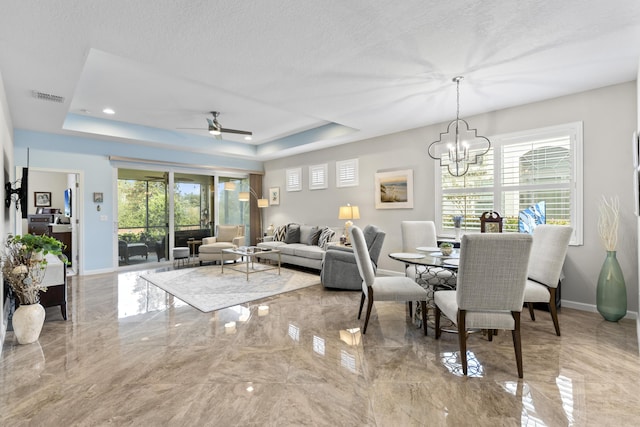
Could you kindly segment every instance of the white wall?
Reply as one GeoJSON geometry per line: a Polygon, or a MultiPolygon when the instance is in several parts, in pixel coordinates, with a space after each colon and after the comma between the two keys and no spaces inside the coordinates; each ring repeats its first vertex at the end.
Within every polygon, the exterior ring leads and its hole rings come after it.
{"type": "MultiPolygon", "coordinates": [[[[401,220],[434,219],[434,168],[437,164],[427,156],[427,147],[446,128],[444,123],[271,161],[265,163],[264,191],[271,187],[280,187],[281,205],[265,208],[265,223],[278,225],[289,222],[340,226],[344,223],[337,219],[339,206],[348,203],[359,205],[361,218],[356,225],[376,224],[388,233],[379,264],[380,268],[400,272],[403,266],[387,257],[388,253],[401,250],[400,225],[401,220]],[[407,210],[376,210],[374,206],[374,173],[394,169],[414,169],[414,208],[407,210]],[[359,187],[335,188],[335,160],[359,158],[359,187]],[[329,163],[329,189],[308,191],[308,165],[329,163]],[[303,191],[286,193],[284,177],[286,168],[303,167],[303,191]]],[[[597,279],[605,254],[597,232],[598,204],[603,194],[620,196],[621,216],[618,256],[627,284],[629,311],[638,312],[638,262],[637,227],[633,204],[631,137],[636,125],[637,110],[636,83],[632,82],[577,94],[466,118],[471,126],[478,129],[480,134],[488,136],[550,126],[570,122],[583,121],[584,128],[584,246],[570,248],[565,265],[566,280],[563,285],[562,296],[565,305],[587,309],[595,309],[597,279]]]]}
{"type": "MultiPolygon", "coordinates": [[[[0,143],[1,149],[0,153],[3,166],[3,171],[2,180],[8,177],[11,182],[15,176],[13,157],[13,132],[11,119],[7,103],[5,90],[1,73],[0,74],[0,143]]],[[[1,199],[3,206],[0,210],[0,240],[4,241],[7,235],[13,231],[13,221],[15,217],[15,210],[13,204],[10,209],[4,208],[4,190],[1,199]]],[[[8,312],[4,308],[0,308],[0,346],[3,344],[7,326],[6,322],[8,312]]],[[[5,301],[4,287],[0,285],[0,304],[5,301]]],[[[4,182],[2,182],[2,188],[4,189],[4,182]]]]}

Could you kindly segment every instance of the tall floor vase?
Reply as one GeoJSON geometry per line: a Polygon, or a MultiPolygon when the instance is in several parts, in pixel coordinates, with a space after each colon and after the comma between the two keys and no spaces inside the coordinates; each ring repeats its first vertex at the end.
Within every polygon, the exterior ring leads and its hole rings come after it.
{"type": "Polygon", "coordinates": [[[607,251],[607,255],[600,272],[597,285],[597,308],[599,312],[606,320],[614,322],[619,320],[626,315],[627,307],[627,298],[626,287],[622,271],[616,256],[616,251],[607,251]]]}
{"type": "Polygon", "coordinates": [[[44,323],[45,315],[45,308],[40,304],[29,304],[25,305],[20,305],[13,314],[12,323],[14,332],[19,344],[29,344],[38,340],[44,323]]]}

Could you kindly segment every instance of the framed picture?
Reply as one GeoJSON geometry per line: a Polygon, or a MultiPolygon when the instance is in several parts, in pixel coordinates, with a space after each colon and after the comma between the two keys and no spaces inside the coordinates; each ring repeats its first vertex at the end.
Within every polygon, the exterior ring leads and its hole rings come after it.
{"type": "Polygon", "coordinates": [[[34,192],[34,206],[37,207],[50,207],[51,205],[51,192],[34,192]]]}
{"type": "Polygon", "coordinates": [[[413,169],[375,173],[375,203],[376,209],[404,209],[413,208],[413,169]]]}
{"type": "Polygon", "coordinates": [[[94,203],[103,203],[103,193],[101,192],[94,192],[93,195],[93,199],[94,203]]]}
{"type": "Polygon", "coordinates": [[[280,203],[280,188],[278,187],[271,187],[269,190],[269,204],[272,205],[279,205],[280,203]]]}

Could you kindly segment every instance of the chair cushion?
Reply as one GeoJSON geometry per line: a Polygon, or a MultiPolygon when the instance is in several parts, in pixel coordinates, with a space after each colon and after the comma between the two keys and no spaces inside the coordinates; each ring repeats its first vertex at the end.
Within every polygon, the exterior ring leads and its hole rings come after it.
{"type": "MultiPolygon", "coordinates": [[[[465,319],[465,329],[479,328],[486,329],[500,329],[513,330],[515,326],[515,322],[511,313],[507,311],[501,311],[499,312],[467,312],[465,319]]],[[[458,305],[456,301],[456,290],[450,291],[438,291],[434,293],[434,299],[435,303],[440,309],[443,314],[455,324],[457,325],[457,321],[458,305]]]]}
{"type": "Polygon", "coordinates": [[[544,285],[533,280],[528,279],[525,286],[525,291],[524,302],[533,302],[550,303],[550,293],[548,287],[544,285]]]}
{"type": "Polygon", "coordinates": [[[201,245],[198,249],[199,253],[221,253],[223,249],[229,249],[234,248],[233,244],[229,242],[218,242],[214,243],[205,245],[201,245]]]}
{"type": "Polygon", "coordinates": [[[218,225],[217,242],[231,242],[234,238],[238,236],[238,226],[232,225],[218,225]]]}
{"type": "Polygon", "coordinates": [[[375,301],[428,301],[428,292],[414,281],[406,277],[400,276],[384,276],[375,278],[372,287],[375,301]]]}

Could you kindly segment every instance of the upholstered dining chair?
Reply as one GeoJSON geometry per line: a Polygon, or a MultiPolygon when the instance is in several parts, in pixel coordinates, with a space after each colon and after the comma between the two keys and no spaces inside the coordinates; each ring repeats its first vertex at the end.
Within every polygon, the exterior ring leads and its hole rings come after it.
{"type": "Polygon", "coordinates": [[[362,280],[362,293],[358,317],[360,320],[365,300],[367,300],[367,311],[362,333],[365,334],[370,317],[372,307],[374,301],[401,301],[405,302],[414,301],[420,301],[422,310],[422,320],[425,336],[427,333],[427,315],[426,302],[428,298],[428,292],[410,278],[402,276],[396,276],[376,277],[374,271],[373,264],[370,258],[364,235],[361,229],[356,226],[351,226],[349,231],[359,273],[362,280]]]}
{"type": "Polygon", "coordinates": [[[511,233],[504,234],[496,233],[466,235],[462,237],[460,258],[456,290],[443,290],[435,292],[436,316],[436,340],[441,336],[440,318],[443,312],[457,327],[463,373],[467,376],[467,354],[466,349],[467,329],[485,329],[489,331],[489,339],[494,330],[502,329],[511,330],[513,340],[519,378],[523,378],[522,356],[520,336],[520,315],[523,305],[525,284],[532,241],[531,235],[511,233]]]}
{"type": "Polygon", "coordinates": [[[525,289],[524,301],[528,307],[531,319],[535,321],[534,303],[547,303],[557,336],[560,336],[560,331],[556,303],[556,293],[562,272],[562,268],[565,260],[572,232],[572,228],[568,226],[550,225],[543,224],[537,226],[533,232],[533,240],[528,269],[528,278],[525,289]]]}
{"type": "MultiPolygon", "coordinates": [[[[401,234],[402,238],[403,252],[416,252],[418,247],[433,247],[435,252],[437,247],[437,235],[434,221],[401,221],[401,234]]],[[[438,267],[408,265],[404,267],[407,276],[413,279],[419,278],[427,284],[435,286],[444,282],[450,282],[451,285],[455,285],[455,276],[451,270],[438,267]]]]}

